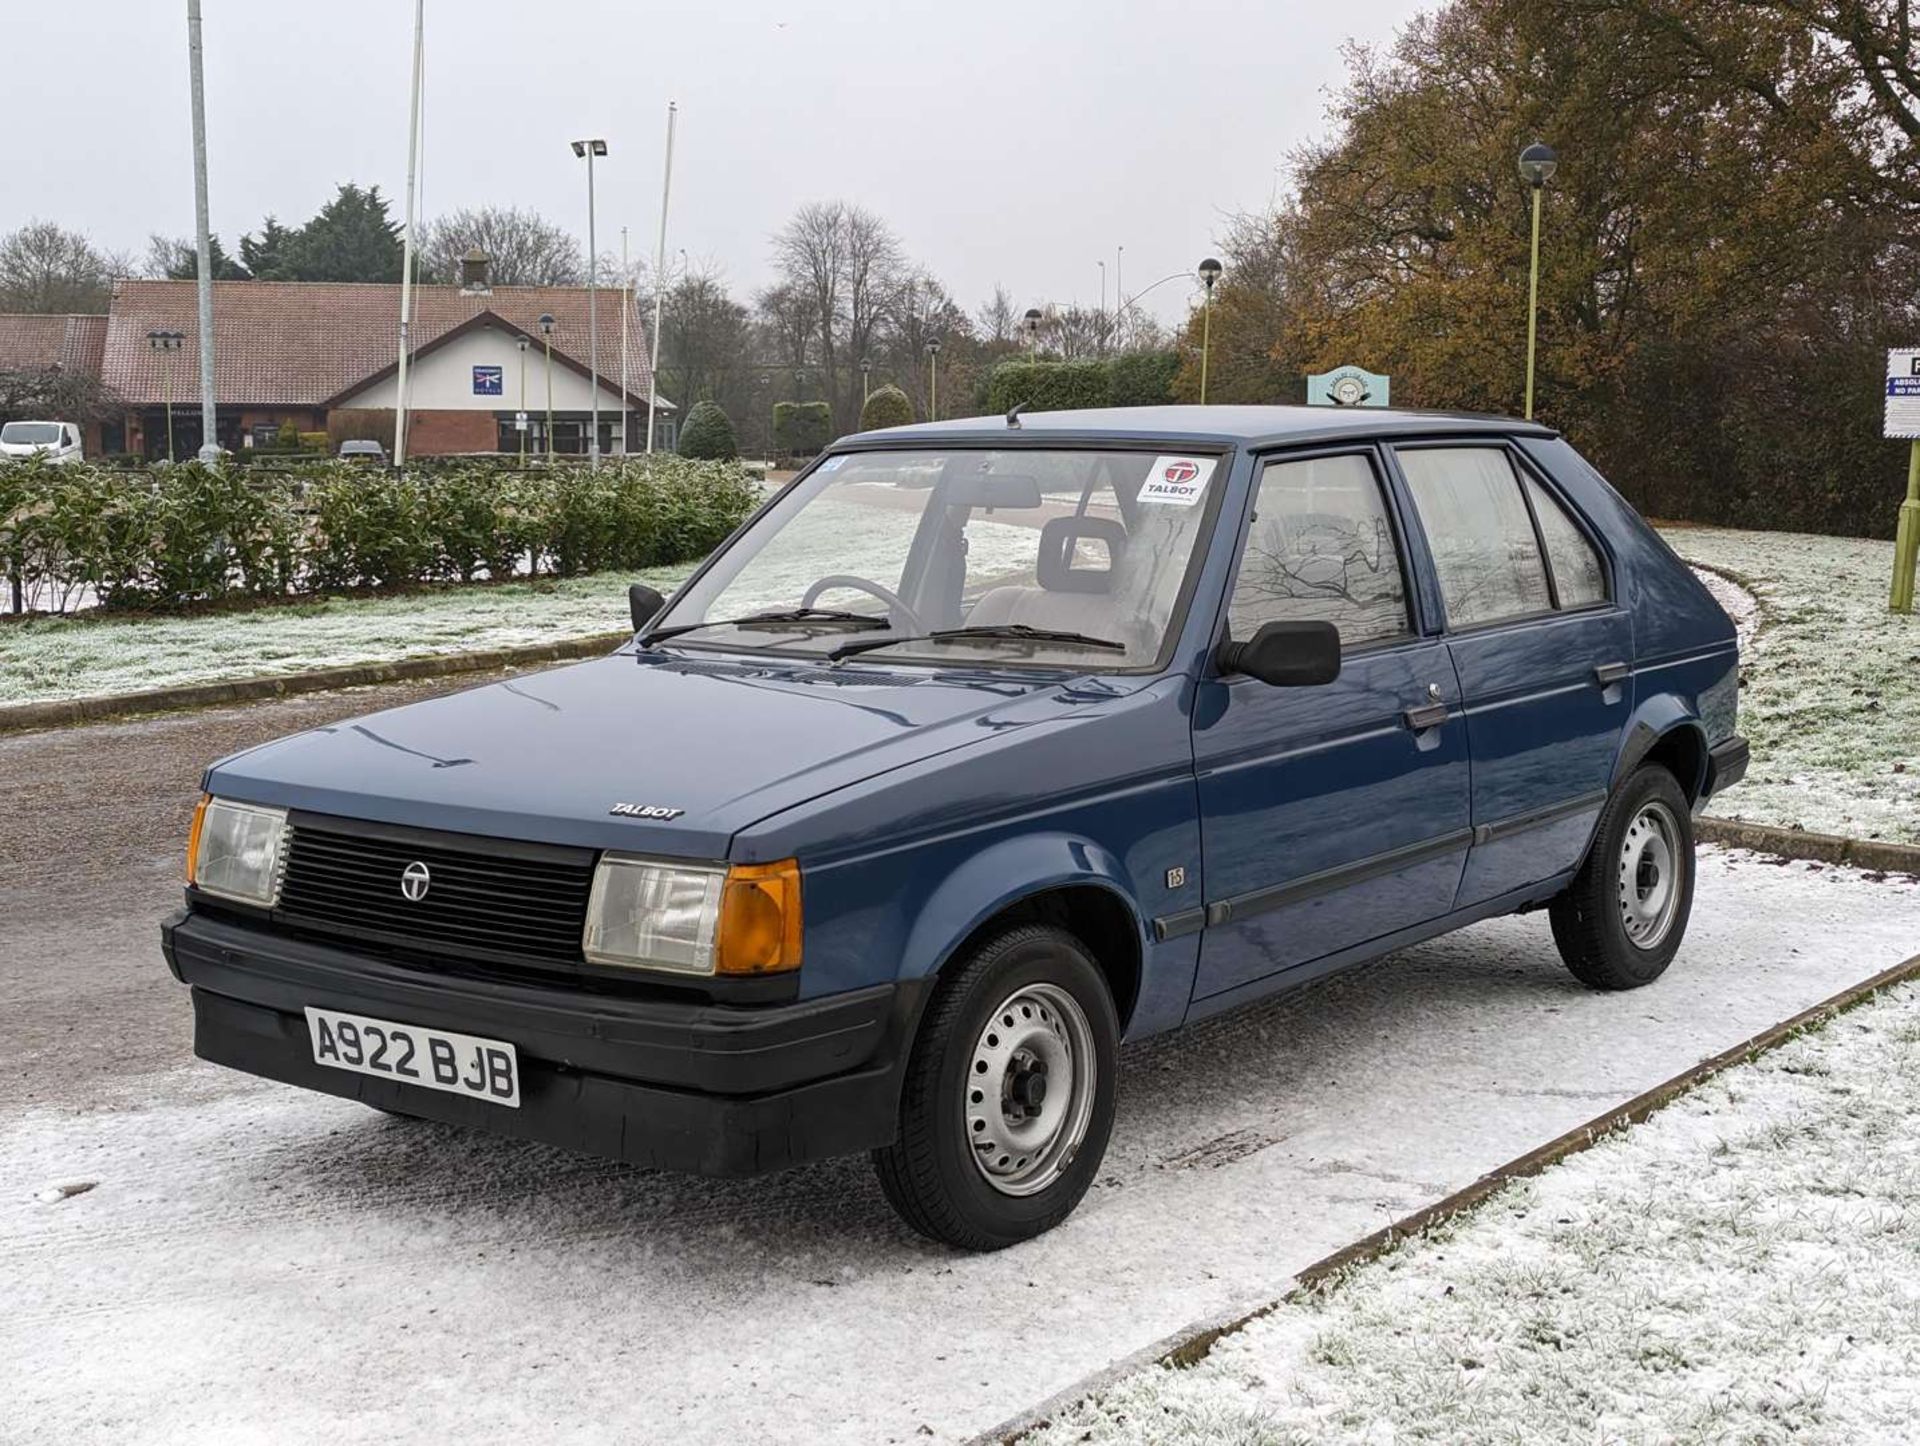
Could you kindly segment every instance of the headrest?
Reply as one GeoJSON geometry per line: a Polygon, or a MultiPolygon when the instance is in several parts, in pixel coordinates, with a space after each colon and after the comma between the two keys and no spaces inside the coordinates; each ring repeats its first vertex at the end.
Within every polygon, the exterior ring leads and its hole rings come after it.
{"type": "Polygon", "coordinates": [[[1126,528],[1115,519],[1083,515],[1074,515],[1050,519],[1041,529],[1036,576],[1041,588],[1055,592],[1095,594],[1107,593],[1127,544],[1126,528]],[[1079,554],[1078,544],[1084,540],[1104,542],[1108,559],[1105,567],[1089,566],[1079,554]]]}

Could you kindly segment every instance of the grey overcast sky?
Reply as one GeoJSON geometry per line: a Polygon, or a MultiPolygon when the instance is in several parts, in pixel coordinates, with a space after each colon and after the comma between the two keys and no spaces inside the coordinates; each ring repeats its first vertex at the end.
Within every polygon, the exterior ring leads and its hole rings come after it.
{"type": "MultiPolygon", "coordinates": [[[[910,251],[972,310],[1001,282],[1018,300],[1095,303],[1119,245],[1129,294],[1207,254],[1227,214],[1267,203],[1289,150],[1324,128],[1328,91],[1341,80],[1344,41],[1383,42],[1422,6],[1409,0],[1328,4],[1294,0],[977,0],[933,5],[916,0],[720,0],[665,7],[600,0],[428,0],[422,215],[487,203],[527,205],[585,236],[585,176],[566,145],[573,136],[605,135],[612,152],[596,171],[601,250],[617,253],[624,224],[636,255],[651,255],[657,226],[666,102],[681,105],[668,250],[715,261],[743,297],[768,279],[768,236],[803,201],[845,197],[884,215],[910,251]]],[[[10,56],[0,115],[7,141],[0,232],[39,216],[84,230],[103,246],[144,254],[148,233],[189,234],[193,224],[185,0],[5,0],[4,47],[10,56]]],[[[294,224],[311,214],[342,180],[378,185],[402,209],[411,6],[408,0],[203,0],[213,226],[230,248],[268,212],[294,224]]],[[[1179,313],[1186,288],[1173,281],[1146,303],[1162,317],[1179,313]]]]}

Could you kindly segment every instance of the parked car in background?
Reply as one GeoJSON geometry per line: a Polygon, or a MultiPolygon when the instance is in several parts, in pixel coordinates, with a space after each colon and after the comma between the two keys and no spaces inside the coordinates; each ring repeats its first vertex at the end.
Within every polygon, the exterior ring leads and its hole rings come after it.
{"type": "Polygon", "coordinates": [[[84,460],[81,432],[75,424],[65,422],[18,420],[0,425],[0,457],[13,458],[39,457],[50,462],[63,464],[84,460]]]}
{"type": "Polygon", "coordinates": [[[966,1249],[998,1249],[1063,1221],[1097,1176],[1114,1117],[1118,1046],[1494,915],[1545,908],[1560,956],[1593,989],[1648,985],[1679,949],[1693,899],[1693,812],[1745,773],[1734,625],[1656,533],[1552,430],[1506,419],[1354,409],[1173,407],[950,421],[843,438],[716,551],[671,600],[633,589],[634,640],[605,658],[321,728],[216,763],[192,826],[186,905],[162,929],[169,966],[191,989],[200,1057],[375,1106],[673,1169],[737,1176],[869,1149],[887,1196],[915,1229],[966,1249]]]}
{"type": "Polygon", "coordinates": [[[388,454],[383,444],[375,440],[353,439],[341,442],[337,455],[342,460],[367,464],[386,465],[389,459],[388,454]]]}

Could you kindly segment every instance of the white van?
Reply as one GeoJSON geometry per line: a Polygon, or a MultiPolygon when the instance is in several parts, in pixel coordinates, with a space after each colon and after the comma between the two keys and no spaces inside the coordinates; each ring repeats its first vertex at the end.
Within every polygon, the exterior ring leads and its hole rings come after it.
{"type": "Polygon", "coordinates": [[[0,426],[0,458],[25,458],[38,455],[53,463],[79,462],[84,459],[80,429],[75,424],[51,421],[12,421],[0,426]]]}

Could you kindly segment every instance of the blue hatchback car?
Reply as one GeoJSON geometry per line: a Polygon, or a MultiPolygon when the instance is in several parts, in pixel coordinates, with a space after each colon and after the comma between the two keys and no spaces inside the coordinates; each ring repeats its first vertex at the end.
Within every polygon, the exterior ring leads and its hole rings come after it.
{"type": "Polygon", "coordinates": [[[1608,484],[1551,430],[1514,420],[1373,410],[1170,407],[952,421],[848,437],[778,493],[667,602],[634,588],[635,639],[607,657],[306,732],[216,763],[193,826],[186,907],[163,926],[166,959],[191,990],[199,1056],[378,1107],[673,1169],[740,1176],[863,1149],[907,1222],[961,1248],[1001,1248],[1062,1221],[1095,1178],[1113,1123],[1118,1046],[1492,915],[1546,907],[1559,953],[1579,980],[1602,990],[1649,984],[1680,946],[1694,887],[1692,813],[1744,773],[1734,628],[1709,594],[1608,484]]]}

